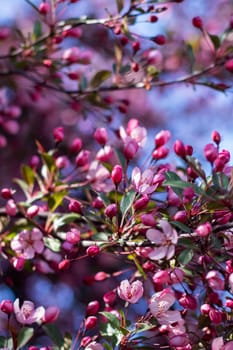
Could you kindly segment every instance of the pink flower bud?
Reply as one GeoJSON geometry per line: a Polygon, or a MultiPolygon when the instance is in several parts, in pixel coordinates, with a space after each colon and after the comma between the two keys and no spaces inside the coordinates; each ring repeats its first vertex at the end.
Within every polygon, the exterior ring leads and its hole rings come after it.
{"type": "Polygon", "coordinates": [[[82,347],[86,347],[92,340],[93,339],[89,336],[86,336],[82,338],[81,341],[81,345],[82,347]]]}
{"type": "Polygon", "coordinates": [[[218,146],[220,144],[221,140],[221,136],[218,131],[214,130],[216,131],[213,131],[211,137],[214,143],[215,142],[218,146]]]}
{"type": "Polygon", "coordinates": [[[2,300],[0,304],[0,310],[5,313],[9,315],[10,314],[13,312],[13,302],[10,300],[2,300]]]}
{"type": "Polygon", "coordinates": [[[153,151],[152,156],[153,159],[157,160],[161,159],[166,158],[169,153],[169,149],[166,147],[162,146],[158,148],[153,151]]]}
{"type": "Polygon", "coordinates": [[[105,128],[97,128],[94,134],[94,137],[97,142],[101,145],[103,146],[107,143],[108,137],[107,132],[105,128]]]}
{"type": "Polygon", "coordinates": [[[62,260],[58,265],[58,269],[61,270],[67,270],[70,266],[70,260],[66,259],[62,260]]]}
{"type": "Polygon", "coordinates": [[[52,306],[48,307],[45,311],[44,317],[43,318],[43,322],[46,323],[51,323],[57,320],[58,317],[60,312],[59,308],[55,306],[52,306]]]}
{"type": "Polygon", "coordinates": [[[190,203],[195,195],[195,193],[192,187],[188,187],[184,189],[182,193],[183,197],[183,203],[185,204],[190,203]]]}
{"type": "Polygon", "coordinates": [[[98,301],[96,300],[89,302],[86,308],[86,316],[94,315],[99,311],[100,305],[98,301]]]}
{"type": "Polygon", "coordinates": [[[197,308],[197,302],[195,298],[191,295],[183,294],[181,298],[179,300],[180,305],[187,309],[194,310],[197,308]]]}
{"type": "Polygon", "coordinates": [[[197,16],[193,18],[192,21],[193,26],[201,30],[203,29],[203,24],[202,19],[198,16],[197,16]]]}
{"type": "Polygon", "coordinates": [[[185,149],[186,155],[192,156],[193,152],[193,147],[190,145],[185,145],[185,149]]]}
{"type": "Polygon", "coordinates": [[[132,43],[132,47],[135,54],[140,48],[140,42],[139,41],[135,41],[132,43]]]}
{"type": "Polygon", "coordinates": [[[3,188],[1,191],[1,195],[3,199],[11,199],[13,194],[12,190],[11,190],[7,188],[3,188]]]}
{"type": "Polygon", "coordinates": [[[61,142],[64,138],[64,128],[62,127],[58,127],[54,129],[53,132],[53,136],[55,141],[57,142],[61,142]]]}
{"type": "Polygon", "coordinates": [[[39,5],[38,11],[39,9],[40,14],[45,15],[49,12],[50,8],[50,7],[49,3],[43,2],[39,5]]]}
{"type": "Polygon", "coordinates": [[[143,267],[144,271],[149,272],[154,272],[156,268],[154,263],[153,262],[148,260],[149,261],[146,261],[143,265],[143,267]]]}
{"type": "Polygon", "coordinates": [[[85,321],[85,325],[86,329],[89,329],[87,330],[94,328],[96,326],[97,322],[97,317],[95,316],[89,316],[85,321]]]}
{"type": "Polygon", "coordinates": [[[232,272],[233,274],[233,260],[227,260],[226,263],[226,271],[231,274],[232,272]]]}
{"type": "Polygon", "coordinates": [[[186,154],[186,150],[184,145],[182,141],[180,140],[176,140],[174,144],[174,150],[177,155],[182,158],[185,158],[186,154]]]}
{"type": "Polygon", "coordinates": [[[79,242],[80,240],[80,231],[74,228],[70,228],[72,229],[66,233],[66,241],[72,244],[75,244],[79,242]]]}
{"type": "Polygon", "coordinates": [[[182,269],[178,268],[174,268],[170,273],[170,283],[173,284],[182,282],[184,278],[184,273],[182,269]]]}
{"type": "Polygon", "coordinates": [[[100,253],[100,248],[98,246],[94,245],[90,246],[89,246],[86,251],[86,254],[90,257],[94,257],[100,253]]]}
{"type": "Polygon", "coordinates": [[[123,175],[123,171],[121,166],[119,165],[115,165],[113,169],[112,170],[111,175],[112,181],[113,181],[115,185],[117,185],[121,182],[123,175]]]}
{"type": "Polygon", "coordinates": [[[159,284],[167,283],[170,279],[169,274],[167,270],[160,270],[158,271],[154,274],[152,278],[154,283],[159,284]]]}
{"type": "Polygon", "coordinates": [[[113,150],[111,146],[107,145],[105,146],[98,151],[95,158],[100,161],[103,162],[108,162],[113,156],[113,150]]]}
{"type": "Polygon", "coordinates": [[[141,195],[143,196],[139,199],[135,201],[134,205],[134,209],[137,210],[145,208],[149,202],[149,197],[146,195],[141,195]]]}
{"type": "Polygon", "coordinates": [[[26,215],[30,218],[32,218],[37,215],[40,209],[37,205],[33,205],[27,209],[26,215]]]}
{"type": "Polygon", "coordinates": [[[170,131],[166,130],[162,130],[157,134],[156,135],[154,140],[155,142],[155,147],[158,148],[166,144],[170,139],[171,135],[170,131]]]}
{"type": "Polygon", "coordinates": [[[90,160],[90,151],[86,150],[82,150],[77,156],[75,160],[76,166],[80,167],[88,165],[88,164],[90,160]]]}
{"type": "Polygon", "coordinates": [[[106,292],[103,297],[103,299],[106,304],[113,305],[115,303],[116,299],[117,296],[115,291],[113,289],[112,291],[106,292]]]}
{"type": "Polygon", "coordinates": [[[103,271],[100,271],[95,274],[94,279],[96,281],[104,281],[106,279],[110,277],[110,275],[103,271]]]}
{"type": "Polygon", "coordinates": [[[109,204],[106,208],[105,211],[105,215],[110,218],[114,218],[112,217],[116,216],[117,212],[117,206],[114,202],[113,204],[109,204]]]}
{"type": "Polygon", "coordinates": [[[70,147],[70,151],[74,153],[77,153],[81,150],[82,146],[82,140],[79,138],[75,138],[72,143],[70,147]]]}
{"type": "Polygon", "coordinates": [[[12,260],[12,264],[14,268],[18,271],[22,271],[24,267],[25,263],[25,259],[21,257],[13,257],[12,260]]]}
{"type": "Polygon", "coordinates": [[[164,45],[166,42],[166,37],[163,35],[158,35],[154,37],[153,40],[157,45],[164,45]]]}
{"type": "Polygon", "coordinates": [[[232,309],[233,309],[233,299],[226,299],[226,304],[225,302],[226,307],[228,307],[232,309]]]}
{"type": "Polygon", "coordinates": [[[200,308],[201,314],[205,315],[209,315],[210,310],[212,309],[210,305],[208,304],[202,304],[200,308]]]}
{"type": "Polygon", "coordinates": [[[92,207],[96,209],[102,209],[104,207],[104,203],[102,199],[99,197],[95,198],[92,202],[92,207]]]}
{"type": "Polygon", "coordinates": [[[221,311],[213,309],[212,308],[209,312],[209,317],[211,321],[215,324],[220,324],[222,321],[223,317],[223,313],[221,311]]]}
{"type": "Polygon", "coordinates": [[[55,162],[56,166],[58,169],[62,169],[68,166],[69,165],[69,161],[67,157],[65,156],[58,156],[60,157],[56,158],[55,162]]]}
{"type": "Polygon", "coordinates": [[[196,232],[198,236],[203,237],[205,237],[209,235],[212,231],[212,227],[210,223],[209,222],[205,222],[207,223],[201,224],[196,228],[195,232],[196,232]]]}
{"type": "Polygon", "coordinates": [[[79,201],[75,200],[71,200],[68,206],[69,211],[72,212],[77,213],[81,213],[82,204],[79,201]]]}
{"type": "Polygon", "coordinates": [[[135,156],[139,148],[139,146],[137,142],[133,139],[132,139],[124,145],[123,153],[127,160],[132,160],[135,156]]]}
{"type": "Polygon", "coordinates": [[[216,159],[218,156],[218,149],[212,144],[207,144],[204,148],[204,154],[206,159],[211,163],[213,163],[216,159]]]}
{"type": "Polygon", "coordinates": [[[182,210],[184,211],[177,211],[173,217],[173,220],[181,222],[181,223],[185,223],[185,222],[187,218],[187,216],[186,211],[182,210]]]}
{"type": "Polygon", "coordinates": [[[233,73],[233,59],[232,58],[228,60],[227,60],[225,64],[225,69],[231,73],[233,73]]]}
{"type": "Polygon", "coordinates": [[[17,213],[18,212],[16,204],[14,200],[13,199],[9,199],[7,202],[5,209],[6,209],[6,213],[10,216],[15,216],[17,213]]]}
{"type": "Polygon", "coordinates": [[[80,57],[80,51],[78,47],[72,47],[67,49],[66,49],[63,54],[63,59],[68,62],[67,63],[71,64],[76,63],[79,61],[80,57]]]}
{"type": "Polygon", "coordinates": [[[149,226],[155,226],[156,222],[155,218],[154,217],[152,214],[142,214],[141,216],[141,220],[144,225],[149,226]]]}

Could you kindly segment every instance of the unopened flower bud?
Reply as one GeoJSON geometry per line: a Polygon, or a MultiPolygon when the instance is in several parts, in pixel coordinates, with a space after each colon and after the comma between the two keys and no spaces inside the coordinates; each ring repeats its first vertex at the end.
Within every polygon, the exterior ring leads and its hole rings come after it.
{"type": "Polygon", "coordinates": [[[181,298],[179,300],[180,305],[187,309],[194,310],[195,310],[197,306],[197,302],[195,298],[191,295],[183,294],[181,298]]]}
{"type": "Polygon", "coordinates": [[[99,311],[100,305],[98,301],[96,300],[89,302],[86,308],[86,316],[94,315],[99,311]]]}
{"type": "Polygon", "coordinates": [[[13,302],[10,300],[2,300],[0,304],[0,310],[5,313],[9,315],[10,314],[13,312],[13,302]]]}
{"type": "Polygon", "coordinates": [[[37,215],[40,209],[37,205],[33,205],[27,209],[26,215],[30,218],[32,218],[37,215]]]}
{"type": "Polygon", "coordinates": [[[70,151],[74,153],[77,153],[81,150],[82,146],[82,140],[79,138],[75,138],[72,143],[70,147],[70,151]]]}
{"type": "Polygon", "coordinates": [[[153,151],[152,156],[153,159],[157,160],[161,159],[166,158],[169,153],[169,149],[166,147],[162,146],[158,148],[153,151]]]}
{"type": "Polygon", "coordinates": [[[111,175],[112,180],[116,186],[117,185],[121,182],[123,176],[123,172],[122,167],[123,166],[117,165],[116,164],[112,170],[111,175]]]}
{"type": "Polygon", "coordinates": [[[14,268],[18,271],[22,271],[24,267],[25,263],[25,259],[21,257],[13,257],[12,260],[12,264],[14,268]]]}
{"type": "Polygon", "coordinates": [[[114,304],[114,301],[115,303],[117,297],[116,292],[112,290],[113,291],[106,292],[103,297],[103,299],[105,303],[110,305],[114,304]]]}
{"type": "Polygon", "coordinates": [[[221,136],[218,131],[214,130],[216,131],[213,131],[211,137],[214,143],[215,142],[218,146],[220,144],[221,140],[221,136]]]}
{"type": "Polygon", "coordinates": [[[18,210],[17,211],[17,207],[15,201],[13,199],[9,199],[5,207],[6,211],[6,213],[10,216],[14,216],[16,215],[18,210]]]}
{"type": "Polygon", "coordinates": [[[156,135],[154,140],[155,142],[155,147],[158,148],[164,145],[168,142],[171,137],[171,135],[170,131],[166,130],[162,130],[157,134],[156,135]]]}
{"type": "Polygon", "coordinates": [[[134,205],[134,209],[137,210],[145,208],[149,202],[149,197],[146,195],[141,195],[143,196],[139,199],[135,201],[134,205]]]}
{"type": "Polygon", "coordinates": [[[94,245],[90,246],[89,246],[86,251],[86,254],[90,257],[94,257],[100,253],[100,248],[98,246],[94,245]]]}
{"type": "Polygon", "coordinates": [[[233,73],[233,59],[232,58],[228,60],[227,60],[225,64],[225,69],[231,73],[233,73]]]}
{"type": "Polygon", "coordinates": [[[212,144],[207,144],[204,148],[204,154],[206,159],[211,163],[213,163],[216,159],[218,156],[218,149],[212,144]]]}
{"type": "Polygon", "coordinates": [[[222,311],[213,309],[212,308],[209,312],[209,317],[211,321],[215,324],[219,324],[221,323],[223,318],[223,314],[222,311]]]}
{"type": "Polygon", "coordinates": [[[49,3],[45,2],[42,2],[39,6],[38,11],[39,9],[40,14],[45,15],[49,12],[50,8],[50,7],[49,3]]]}
{"type": "Polygon", "coordinates": [[[141,216],[141,220],[144,225],[149,226],[155,226],[156,222],[155,218],[154,217],[152,214],[142,214],[141,216]]]}
{"type": "Polygon", "coordinates": [[[186,150],[184,145],[182,141],[180,140],[176,140],[174,144],[174,150],[177,155],[182,158],[185,158],[186,154],[186,150]]]}
{"type": "Polygon", "coordinates": [[[173,220],[178,221],[182,223],[186,223],[185,222],[187,218],[187,216],[186,211],[182,210],[183,211],[177,211],[173,217],[173,220]]]}
{"type": "Polygon", "coordinates": [[[195,232],[196,232],[198,236],[203,237],[205,237],[209,235],[212,231],[212,227],[210,223],[209,222],[205,222],[207,223],[201,224],[196,228],[195,232]]]}
{"type": "Polygon", "coordinates": [[[48,307],[45,311],[45,313],[43,317],[43,322],[46,323],[51,323],[57,320],[58,317],[60,312],[59,308],[55,306],[52,306],[48,307]]]}
{"type": "Polygon", "coordinates": [[[61,270],[65,270],[69,268],[70,266],[70,260],[66,259],[62,260],[58,265],[58,269],[61,270]]]}
{"type": "Polygon", "coordinates": [[[103,146],[107,143],[108,137],[107,132],[105,128],[97,128],[94,134],[94,137],[97,142],[101,145],[103,146]]]}
{"type": "Polygon", "coordinates": [[[86,329],[89,329],[87,330],[94,328],[96,326],[97,322],[97,317],[95,316],[89,316],[85,321],[85,325],[86,329]]]}
{"type": "Polygon", "coordinates": [[[209,315],[210,309],[211,311],[211,306],[208,304],[202,304],[200,308],[201,314],[205,315],[209,315]]]}
{"type": "Polygon", "coordinates": [[[77,213],[81,213],[81,208],[82,206],[80,202],[76,200],[71,200],[68,206],[69,211],[72,212],[77,213]]]}
{"type": "Polygon", "coordinates": [[[58,127],[54,129],[53,132],[53,136],[56,142],[61,142],[64,138],[64,128],[62,127],[58,127]]]}
{"type": "Polygon", "coordinates": [[[192,21],[193,26],[201,30],[203,29],[203,24],[202,19],[198,16],[197,16],[193,18],[192,21]]]}
{"type": "Polygon", "coordinates": [[[82,338],[81,341],[81,345],[82,347],[86,347],[92,340],[93,339],[89,336],[86,336],[82,338]]]}
{"type": "Polygon", "coordinates": [[[110,218],[114,218],[112,217],[116,216],[117,212],[117,206],[114,202],[113,204],[109,204],[106,208],[105,211],[105,215],[110,218]]]}
{"type": "Polygon", "coordinates": [[[126,144],[124,146],[123,152],[126,159],[129,160],[133,159],[135,156],[139,148],[139,147],[138,143],[134,140],[133,139],[131,140],[126,144]]]}
{"type": "Polygon", "coordinates": [[[153,40],[157,45],[164,45],[166,42],[166,37],[163,35],[158,35],[154,37],[153,40]]]}
{"type": "Polygon", "coordinates": [[[232,309],[233,309],[233,299],[226,299],[225,305],[227,306],[225,307],[228,307],[232,309]]]}
{"type": "Polygon", "coordinates": [[[90,151],[86,150],[82,150],[77,156],[75,160],[76,166],[80,167],[88,165],[88,164],[90,160],[90,151]]]}
{"type": "Polygon", "coordinates": [[[7,188],[3,188],[1,191],[1,195],[3,199],[11,199],[13,194],[12,192],[13,191],[7,188]]]}

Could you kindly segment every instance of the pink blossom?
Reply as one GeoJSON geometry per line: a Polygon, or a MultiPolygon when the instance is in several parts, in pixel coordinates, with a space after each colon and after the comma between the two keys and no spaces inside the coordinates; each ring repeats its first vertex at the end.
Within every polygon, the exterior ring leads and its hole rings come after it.
{"type": "Polygon", "coordinates": [[[41,306],[37,308],[35,308],[34,303],[30,301],[24,301],[21,307],[21,309],[19,305],[19,299],[16,299],[14,303],[14,311],[17,321],[22,324],[31,324],[37,322],[41,322],[44,317],[45,313],[45,310],[43,306],[41,306]]]}
{"type": "Polygon", "coordinates": [[[224,288],[224,283],[225,285],[224,279],[222,275],[219,271],[215,270],[212,270],[208,272],[206,276],[206,279],[210,288],[218,290],[223,290],[224,288]]]}
{"type": "Polygon", "coordinates": [[[139,147],[138,143],[133,139],[129,138],[127,138],[127,140],[124,145],[123,153],[127,160],[129,160],[133,159],[136,155],[137,151],[138,151],[139,147]]]}
{"type": "Polygon", "coordinates": [[[204,153],[205,157],[209,162],[213,163],[218,156],[218,151],[217,147],[212,144],[207,144],[204,148],[204,153]]]}
{"type": "Polygon", "coordinates": [[[95,130],[94,137],[95,139],[99,144],[104,146],[106,144],[108,137],[107,130],[104,128],[98,128],[95,130]]]}
{"type": "Polygon", "coordinates": [[[156,148],[158,148],[165,145],[169,140],[171,136],[171,134],[169,130],[161,130],[157,135],[156,133],[155,140],[154,138],[156,148]]]}
{"type": "Polygon", "coordinates": [[[105,146],[98,151],[95,158],[100,161],[106,162],[110,160],[113,156],[113,150],[111,146],[109,145],[107,145],[105,146]]]}
{"type": "Polygon", "coordinates": [[[169,325],[178,322],[182,321],[182,319],[179,311],[177,311],[169,310],[176,300],[174,293],[170,288],[167,288],[162,291],[154,294],[151,298],[149,306],[151,314],[156,318],[161,325],[169,325]]]}
{"type": "Polygon", "coordinates": [[[211,350],[232,350],[233,348],[233,341],[227,342],[224,346],[224,342],[223,337],[218,337],[214,339],[213,339],[212,343],[211,350]]]}
{"type": "Polygon", "coordinates": [[[127,131],[123,126],[120,127],[119,132],[120,136],[124,143],[126,143],[129,138],[133,139],[139,145],[137,146],[143,147],[145,144],[147,136],[147,132],[145,128],[140,126],[139,125],[138,121],[135,119],[131,119],[128,123],[127,127],[127,131]]]}
{"type": "Polygon", "coordinates": [[[39,229],[35,228],[34,227],[31,231],[25,230],[24,230],[14,237],[12,241],[11,242],[11,248],[18,254],[25,259],[30,259],[34,258],[36,252],[37,253],[41,254],[44,248],[43,237],[42,233],[39,229]]]}
{"type": "Polygon", "coordinates": [[[178,239],[177,233],[175,229],[173,229],[171,225],[165,220],[161,220],[160,219],[159,224],[162,229],[162,231],[152,228],[147,230],[146,235],[149,240],[157,246],[153,248],[153,249],[148,255],[149,258],[153,260],[168,259],[169,259],[174,255],[175,251],[175,244],[177,243],[178,239]]]}
{"type": "Polygon", "coordinates": [[[117,290],[119,297],[124,300],[130,303],[137,303],[137,302],[142,296],[144,291],[143,289],[143,285],[141,281],[137,280],[133,282],[132,281],[132,285],[128,280],[124,280],[122,281],[121,281],[120,285],[117,290]]]}
{"type": "Polygon", "coordinates": [[[78,47],[73,47],[66,49],[63,54],[63,59],[69,63],[71,64],[73,63],[77,63],[79,61],[80,57],[80,51],[78,47]]]}
{"type": "Polygon", "coordinates": [[[108,181],[106,180],[110,180],[111,175],[107,168],[103,166],[100,162],[96,161],[93,161],[90,166],[86,177],[90,184],[93,189],[97,191],[109,192],[113,190],[115,187],[112,181],[108,181]]]}
{"type": "Polygon", "coordinates": [[[158,186],[158,184],[153,184],[154,174],[154,172],[150,169],[146,169],[142,174],[141,171],[138,167],[135,167],[132,172],[131,176],[132,180],[131,181],[136,191],[142,194],[150,194],[155,191],[155,190],[158,186]]]}

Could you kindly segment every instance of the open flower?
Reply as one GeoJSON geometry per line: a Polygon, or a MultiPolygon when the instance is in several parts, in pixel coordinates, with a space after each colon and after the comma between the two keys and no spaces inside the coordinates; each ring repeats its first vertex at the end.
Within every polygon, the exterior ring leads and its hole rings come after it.
{"type": "Polygon", "coordinates": [[[17,321],[22,324],[31,324],[37,322],[37,323],[42,321],[44,317],[45,313],[45,310],[43,306],[41,306],[37,308],[35,308],[34,303],[30,301],[24,301],[21,307],[21,309],[19,305],[19,299],[16,299],[13,305],[14,309],[14,311],[17,321]]]}
{"type": "Polygon", "coordinates": [[[117,290],[119,297],[124,300],[130,303],[135,303],[142,297],[143,293],[143,285],[141,281],[137,280],[130,284],[128,280],[123,280],[117,290]]]}
{"type": "Polygon", "coordinates": [[[182,323],[183,320],[182,320],[180,312],[175,310],[169,310],[176,300],[174,293],[171,288],[167,288],[162,291],[154,294],[151,298],[149,306],[151,313],[158,321],[161,325],[168,325],[179,322],[182,323]]]}
{"type": "Polygon", "coordinates": [[[132,177],[132,183],[137,192],[141,193],[142,194],[150,194],[155,191],[155,190],[158,186],[158,184],[153,184],[154,172],[150,169],[146,169],[142,174],[141,171],[138,167],[135,167],[132,172],[131,179],[132,177]]]}
{"type": "Polygon", "coordinates": [[[162,231],[152,228],[147,230],[146,235],[149,240],[157,246],[153,248],[153,249],[148,255],[149,258],[153,260],[167,259],[168,260],[174,255],[175,251],[175,244],[177,243],[178,239],[177,233],[168,222],[164,220],[160,220],[159,223],[162,229],[162,231]]]}
{"type": "Polygon", "coordinates": [[[30,259],[34,258],[36,252],[37,253],[42,253],[44,246],[43,239],[42,241],[43,236],[42,232],[38,229],[34,227],[31,231],[25,230],[24,230],[14,237],[14,238],[11,242],[11,248],[18,254],[25,259],[30,259]]]}

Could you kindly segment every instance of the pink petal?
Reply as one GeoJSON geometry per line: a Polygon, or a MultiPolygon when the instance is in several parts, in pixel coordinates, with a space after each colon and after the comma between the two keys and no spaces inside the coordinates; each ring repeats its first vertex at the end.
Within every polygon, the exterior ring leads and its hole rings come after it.
{"type": "Polygon", "coordinates": [[[158,322],[162,325],[167,325],[178,322],[182,320],[181,315],[179,311],[178,311],[169,310],[165,312],[159,317],[157,317],[158,322]]]}
{"type": "Polygon", "coordinates": [[[156,229],[149,229],[148,231],[147,229],[146,236],[152,243],[156,243],[156,244],[160,245],[164,243],[165,243],[165,239],[164,234],[160,231],[156,229]]]}
{"type": "Polygon", "coordinates": [[[214,339],[212,343],[211,348],[213,350],[221,350],[224,344],[223,337],[218,337],[214,339]]]}
{"type": "Polygon", "coordinates": [[[167,247],[160,246],[162,247],[157,247],[153,248],[153,249],[148,255],[149,258],[153,260],[158,260],[162,259],[166,256],[167,252],[167,247]]]}

